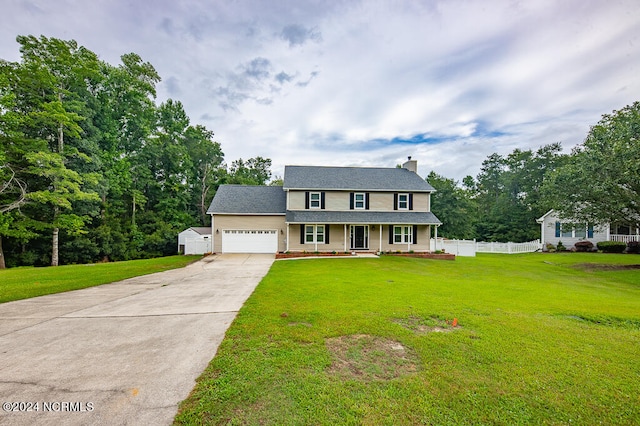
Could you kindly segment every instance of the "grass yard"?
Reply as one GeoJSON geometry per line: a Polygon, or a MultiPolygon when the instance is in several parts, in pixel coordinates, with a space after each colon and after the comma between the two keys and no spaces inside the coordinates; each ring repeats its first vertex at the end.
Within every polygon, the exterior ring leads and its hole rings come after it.
{"type": "Polygon", "coordinates": [[[0,270],[0,303],[90,287],[138,276],[182,267],[202,257],[200,256],[170,256],[161,258],[81,265],[69,265],[54,267],[22,267],[0,270]]]}
{"type": "Polygon", "coordinates": [[[175,424],[326,424],[401,424],[473,425],[480,424],[636,424],[640,418],[640,270],[628,265],[640,263],[640,255],[567,254],[481,255],[475,258],[458,258],[455,262],[393,257],[374,259],[329,259],[277,261],[239,313],[213,359],[175,419],[175,424]]]}

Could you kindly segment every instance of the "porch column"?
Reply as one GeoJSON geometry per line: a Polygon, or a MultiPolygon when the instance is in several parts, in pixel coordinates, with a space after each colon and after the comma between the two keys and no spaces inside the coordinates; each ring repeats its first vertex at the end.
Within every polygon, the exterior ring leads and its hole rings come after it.
{"type": "Polygon", "coordinates": [[[380,223],[379,226],[379,251],[381,254],[382,250],[382,231],[383,227],[380,223]]]}
{"type": "MultiPolygon", "coordinates": [[[[314,232],[314,242],[315,240],[314,247],[314,251],[317,252],[318,252],[317,234],[317,233],[318,232],[314,232]]],[[[317,224],[315,224],[314,227],[315,230],[317,231],[317,224]]],[[[306,231],[305,232],[306,234],[306,231]]],[[[325,234],[326,236],[326,233],[325,234]]]]}
{"type": "Polygon", "coordinates": [[[286,225],[286,250],[284,251],[289,251],[289,237],[290,233],[289,224],[288,222],[286,225]]]}
{"type": "Polygon", "coordinates": [[[344,224],[344,235],[343,239],[344,243],[344,252],[348,251],[347,250],[347,224],[344,224]]]}
{"type": "Polygon", "coordinates": [[[434,238],[435,244],[435,250],[433,251],[437,250],[437,241],[438,235],[437,233],[438,229],[438,225],[436,225],[435,228],[435,240],[434,238]]]}

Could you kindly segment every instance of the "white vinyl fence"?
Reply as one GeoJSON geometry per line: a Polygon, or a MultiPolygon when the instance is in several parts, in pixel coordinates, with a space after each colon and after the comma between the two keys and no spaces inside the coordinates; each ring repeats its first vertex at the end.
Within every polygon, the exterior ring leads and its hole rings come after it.
{"type": "Polygon", "coordinates": [[[438,238],[436,242],[432,237],[431,242],[432,250],[443,250],[447,253],[455,254],[457,256],[465,256],[474,257],[476,254],[476,240],[451,240],[442,238],[438,238]]]}
{"type": "Polygon", "coordinates": [[[477,252],[484,253],[504,253],[509,254],[533,252],[543,249],[539,240],[522,243],[514,243],[510,242],[506,243],[492,242],[477,242],[474,240],[450,240],[438,237],[437,241],[432,238],[431,243],[432,250],[443,250],[447,253],[451,253],[457,256],[475,256],[477,252]]]}

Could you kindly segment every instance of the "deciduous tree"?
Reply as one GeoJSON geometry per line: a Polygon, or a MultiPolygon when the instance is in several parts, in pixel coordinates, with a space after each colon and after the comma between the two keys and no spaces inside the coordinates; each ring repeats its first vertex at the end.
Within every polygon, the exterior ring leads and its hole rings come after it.
{"type": "Polygon", "coordinates": [[[561,217],[578,222],[598,224],[611,223],[640,223],[640,102],[636,102],[610,114],[605,114],[599,122],[591,128],[583,143],[573,150],[569,162],[551,174],[544,187],[544,193],[548,202],[561,217]]]}

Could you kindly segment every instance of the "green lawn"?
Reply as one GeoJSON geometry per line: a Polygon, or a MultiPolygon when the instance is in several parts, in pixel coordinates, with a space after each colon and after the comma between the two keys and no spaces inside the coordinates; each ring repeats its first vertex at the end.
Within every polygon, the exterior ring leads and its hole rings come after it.
{"type": "Polygon", "coordinates": [[[79,265],[70,265],[54,267],[22,267],[0,270],[0,303],[10,301],[24,299],[42,295],[62,292],[90,287],[138,276],[182,267],[202,257],[200,256],[170,256],[159,258],[107,263],[79,265]]]}
{"type": "Polygon", "coordinates": [[[617,268],[626,264],[640,264],[640,255],[567,254],[488,255],[444,261],[391,257],[376,259],[329,259],[277,261],[238,314],[214,358],[176,417],[175,424],[386,424],[391,425],[414,424],[462,425],[493,424],[635,424],[640,416],[640,269],[617,268]],[[593,268],[584,264],[607,264],[619,267],[593,268]],[[459,327],[450,326],[455,317],[459,327]]]}

